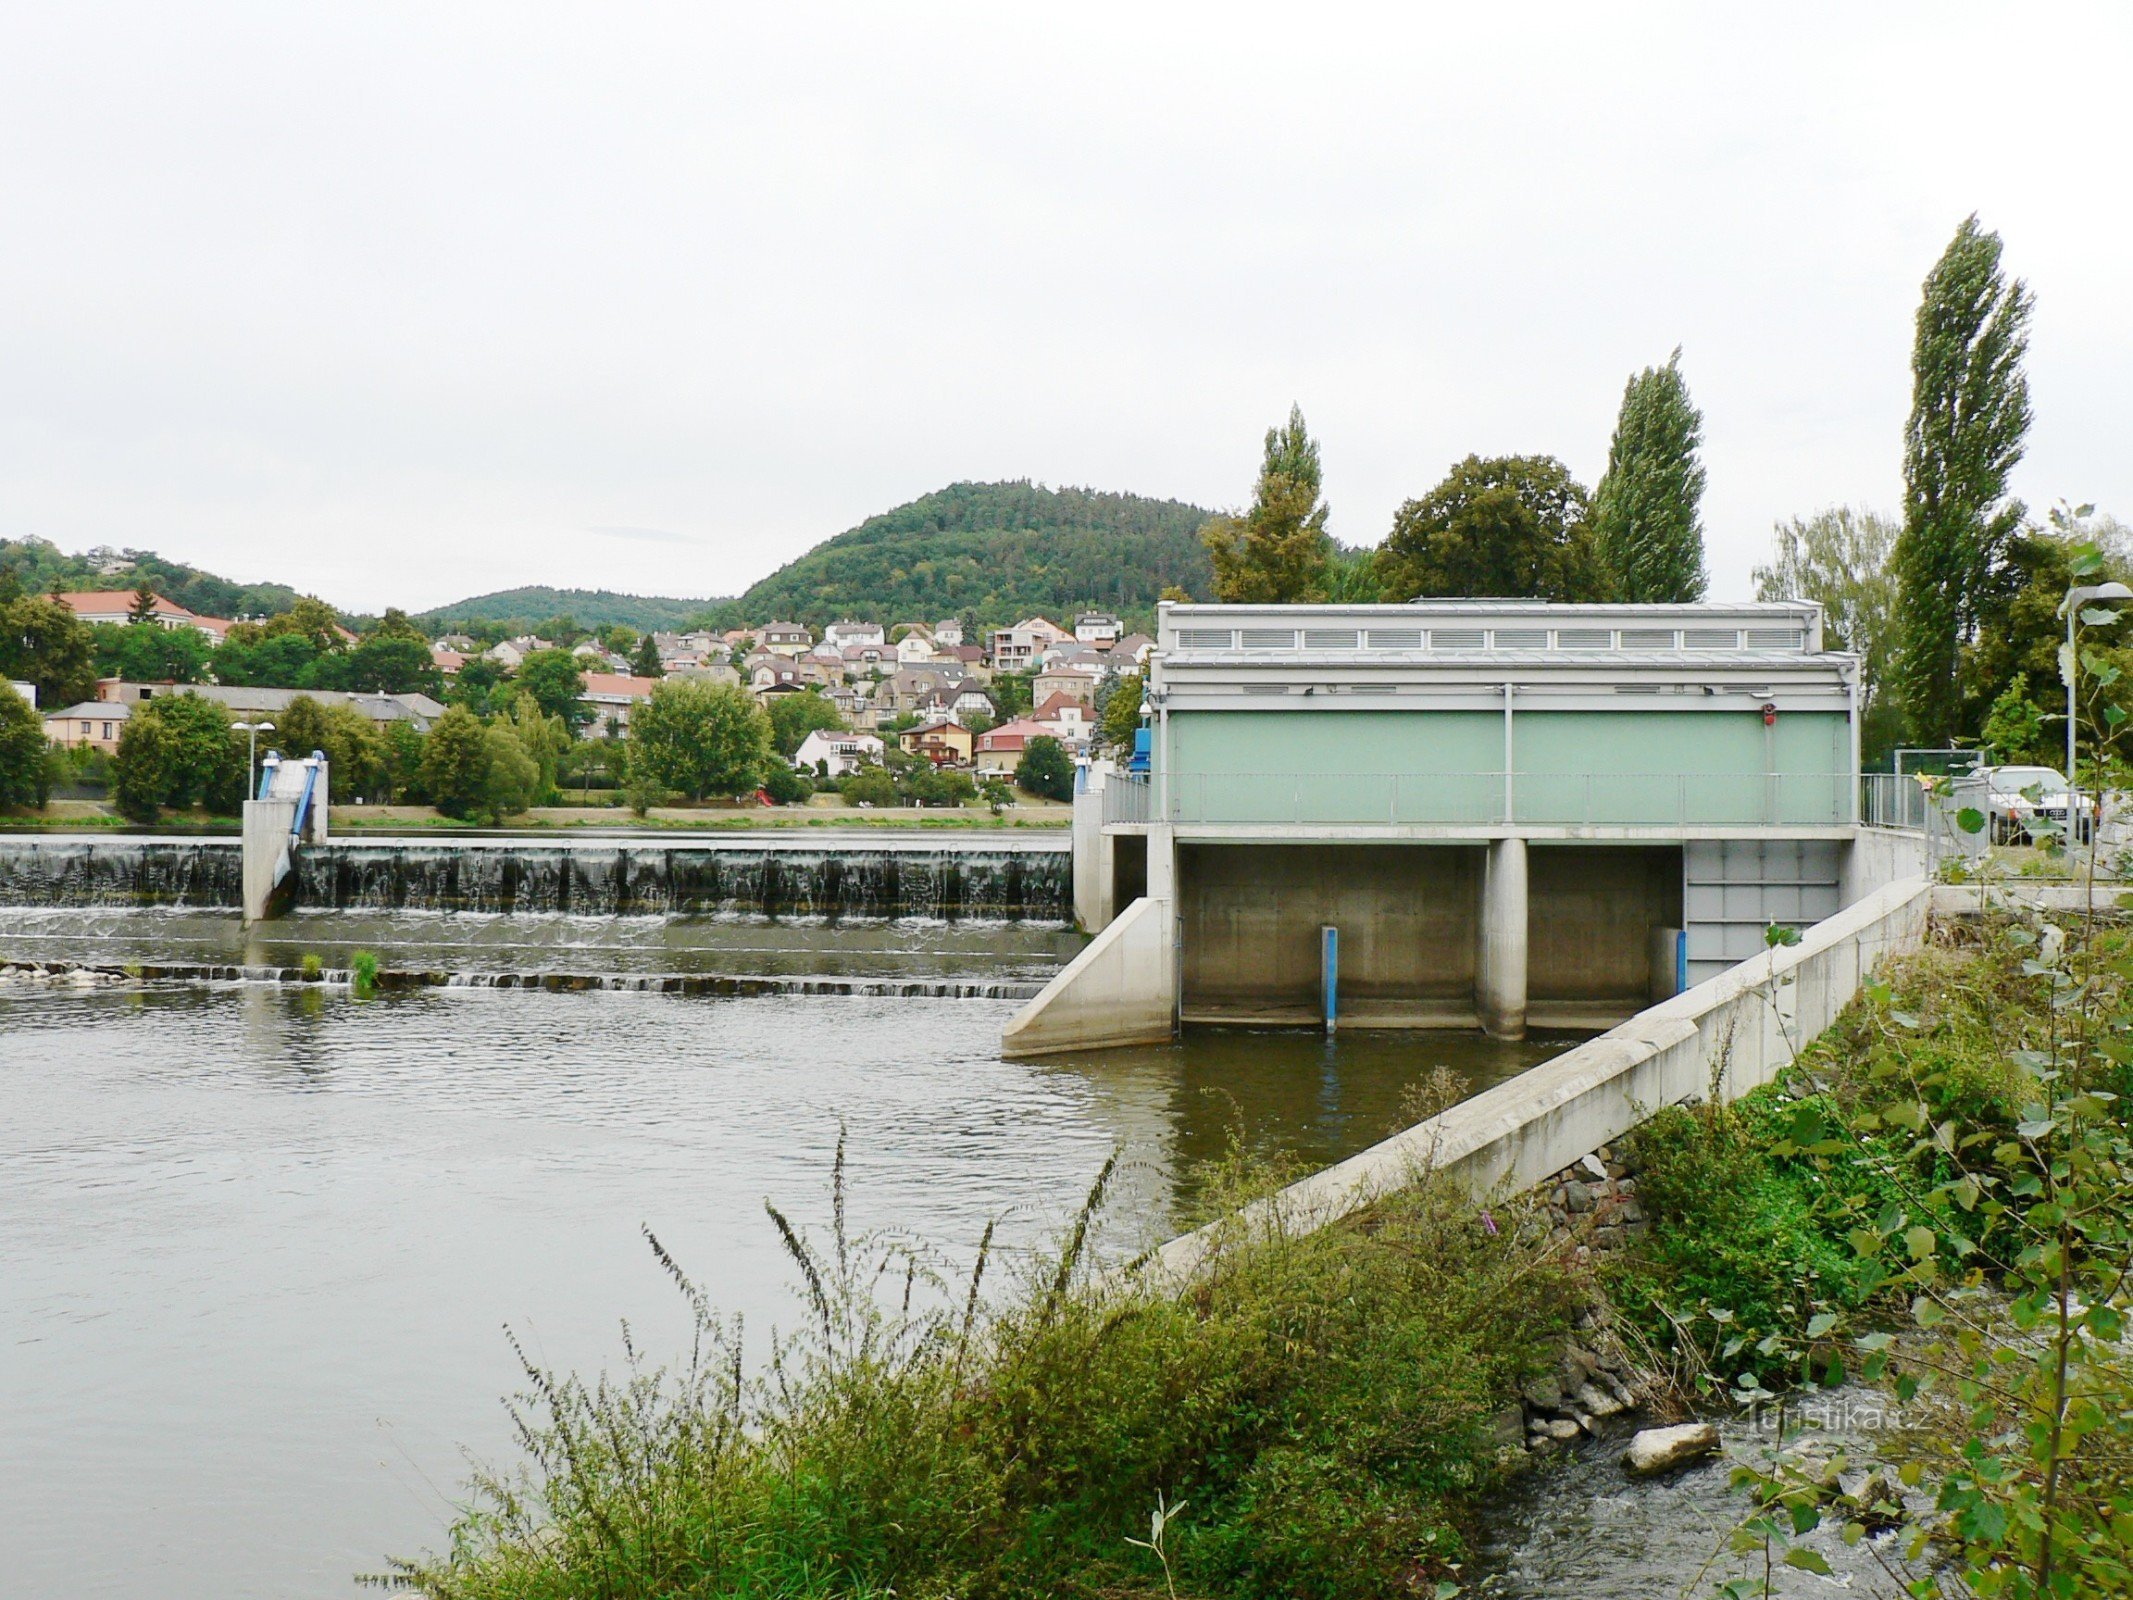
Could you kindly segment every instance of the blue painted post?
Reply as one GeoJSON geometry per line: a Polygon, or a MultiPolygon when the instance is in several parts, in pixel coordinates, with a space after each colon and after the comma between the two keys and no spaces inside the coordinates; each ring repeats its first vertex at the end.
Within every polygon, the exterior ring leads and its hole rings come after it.
{"type": "Polygon", "coordinates": [[[1322,1000],[1325,1032],[1330,1035],[1337,1030],[1338,936],[1336,926],[1322,926],[1322,1000]]]}
{"type": "Polygon", "coordinates": [[[1684,992],[1688,987],[1687,977],[1688,965],[1687,952],[1688,948],[1687,930],[1676,930],[1674,934],[1675,952],[1675,971],[1676,993],[1684,992]]]}

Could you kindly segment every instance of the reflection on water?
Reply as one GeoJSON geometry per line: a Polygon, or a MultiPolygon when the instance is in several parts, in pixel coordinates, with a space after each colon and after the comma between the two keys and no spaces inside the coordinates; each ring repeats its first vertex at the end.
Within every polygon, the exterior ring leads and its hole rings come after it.
{"type": "MultiPolygon", "coordinates": [[[[763,1200],[822,1227],[837,1127],[849,1128],[854,1221],[932,1242],[957,1263],[995,1216],[1010,1250],[1050,1238],[1114,1147],[1127,1159],[1103,1248],[1122,1253],[1170,1233],[1194,1166],[1220,1151],[1234,1126],[1255,1146],[1317,1163],[1349,1154],[1390,1130],[1407,1089],[1441,1063],[1483,1082],[1547,1055],[1561,1042],[1509,1047],[1445,1035],[1195,1033],[1178,1045],[1027,1063],[1002,1061],[996,1044],[1011,1003],[869,998],[682,999],[655,995],[428,990],[358,1002],[344,991],[244,986],[0,997],[0,1565],[9,1593],[189,1597],[342,1595],[386,1553],[435,1544],[467,1472],[460,1445],[493,1460],[510,1448],[499,1397],[517,1386],[501,1330],[508,1323],[541,1362],[593,1371],[614,1357],[625,1316],[641,1349],[679,1350],[685,1324],[638,1233],[648,1223],[726,1309],[746,1314],[751,1349],[796,1307],[763,1200]]],[[[1044,968],[1061,954],[1033,929],[964,945],[961,930],[887,925],[793,952],[757,924],[625,930],[609,925],[601,964],[767,949],[771,958],[1044,968]]],[[[570,929],[453,921],[451,948],[473,965],[515,941],[568,941],[570,929]]],[[[158,919],[147,933],[112,926],[81,934],[106,943],[231,937],[223,921],[158,919]]],[[[338,920],[289,930],[291,952],[409,930],[406,918],[354,935],[338,920]]]]}

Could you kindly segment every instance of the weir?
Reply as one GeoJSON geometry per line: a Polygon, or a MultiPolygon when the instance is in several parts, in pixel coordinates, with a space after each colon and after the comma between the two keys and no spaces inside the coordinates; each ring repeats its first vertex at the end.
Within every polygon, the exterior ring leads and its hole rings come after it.
{"type": "MultiPolygon", "coordinates": [[[[298,849],[285,881],[291,909],[489,913],[511,915],[738,915],[1060,921],[1069,917],[1069,861],[1063,840],[569,840],[376,838],[343,839],[298,849]]],[[[148,906],[240,910],[244,903],[244,843],[234,838],[187,839],[141,835],[109,837],[0,836],[0,905],[148,906]]]]}

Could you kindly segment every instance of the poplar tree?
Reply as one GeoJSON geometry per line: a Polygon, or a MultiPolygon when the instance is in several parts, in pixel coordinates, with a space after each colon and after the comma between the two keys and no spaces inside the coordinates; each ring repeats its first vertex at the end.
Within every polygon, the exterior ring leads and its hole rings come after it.
{"type": "Polygon", "coordinates": [[[1322,581],[1332,547],[1325,526],[1329,510],[1320,499],[1322,473],[1319,444],[1309,436],[1299,407],[1293,406],[1287,425],[1266,431],[1262,466],[1251,507],[1241,516],[1216,516],[1203,525],[1199,535],[1213,562],[1215,597],[1223,602],[1288,603],[1311,597],[1322,581]]]}
{"type": "Polygon", "coordinates": [[[2022,365],[2033,298],[2020,280],[2008,281],[2001,269],[2001,240],[1973,215],[1965,220],[1924,283],[1914,339],[1912,408],[1905,432],[1903,526],[1892,558],[1899,588],[1894,675],[1908,737],[1917,744],[1943,745],[1960,732],[1962,648],[1978,631],[2024,509],[2007,494],[2008,477],[2019,458],[2032,413],[2022,365]]]}
{"type": "Polygon", "coordinates": [[[1628,379],[1610,449],[1608,467],[1595,492],[1592,527],[1618,600],[1641,603],[1685,603],[1702,599],[1707,583],[1699,508],[1707,477],[1697,454],[1702,440],[1702,416],[1691,400],[1679,368],[1681,352],[1677,346],[1665,367],[1647,369],[1628,379]]]}

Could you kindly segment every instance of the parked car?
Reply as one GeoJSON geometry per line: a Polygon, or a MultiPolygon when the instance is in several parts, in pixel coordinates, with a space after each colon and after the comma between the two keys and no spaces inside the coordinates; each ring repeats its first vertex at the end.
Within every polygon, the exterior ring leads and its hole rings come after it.
{"type": "MultiPolygon", "coordinates": [[[[1994,843],[2027,843],[2034,825],[2047,822],[2060,826],[2062,840],[2071,836],[2065,831],[2071,797],[2067,780],[2058,770],[2040,766],[1980,766],[1958,786],[1958,798],[1984,812],[1994,843]],[[1977,785],[1974,798],[1969,792],[1971,784],[1977,785]]],[[[2083,794],[2071,839],[2077,843],[2088,842],[2097,814],[2096,796],[2083,794]]]]}

